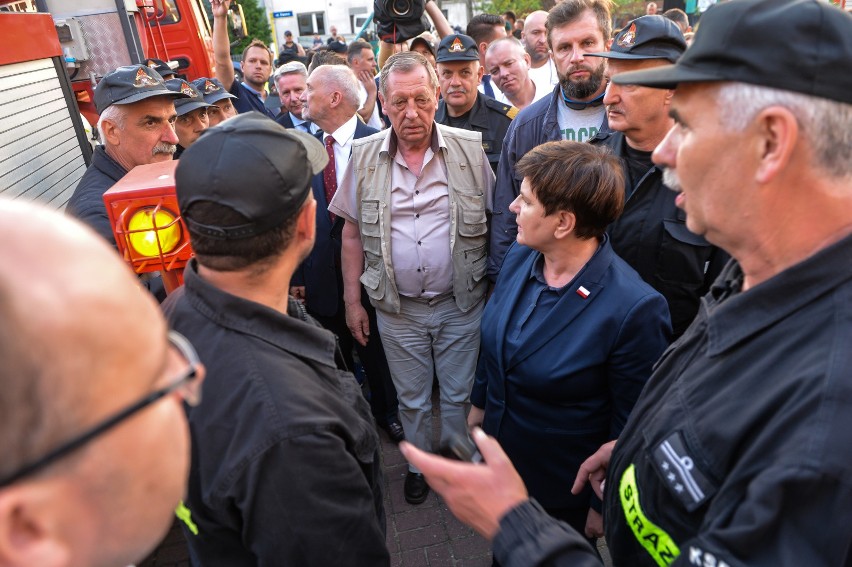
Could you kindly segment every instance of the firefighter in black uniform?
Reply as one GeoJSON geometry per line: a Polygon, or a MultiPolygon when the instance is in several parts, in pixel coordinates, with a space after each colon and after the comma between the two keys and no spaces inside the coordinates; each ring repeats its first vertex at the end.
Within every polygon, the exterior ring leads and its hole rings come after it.
{"type": "Polygon", "coordinates": [[[493,171],[496,174],[504,137],[512,120],[518,114],[518,109],[511,105],[500,102],[479,92],[477,87],[484,71],[481,66],[475,41],[467,35],[453,34],[445,37],[439,45],[436,57],[439,83],[442,95],[435,117],[436,123],[482,133],[482,145],[493,171]]]}
{"type": "MultiPolygon", "coordinates": [[[[695,321],[658,362],[617,442],[609,443],[584,464],[577,485],[589,479],[603,495],[606,541],[616,567],[697,566],[730,567],[829,566],[852,565],[852,531],[847,518],[852,502],[852,380],[852,261],[852,164],[848,154],[852,110],[852,16],[821,0],[739,0],[719,4],[705,13],[693,43],[676,64],[612,75],[613,83],[675,90],[670,111],[676,123],[654,152],[654,161],[666,169],[666,184],[677,191],[676,204],[686,211],[688,228],[731,253],[732,258],[701,302],[695,321]]],[[[547,516],[527,494],[497,443],[474,432],[487,465],[452,463],[402,444],[401,448],[453,511],[494,541],[494,558],[507,567],[600,565],[600,559],[577,532],[547,516]]]]}

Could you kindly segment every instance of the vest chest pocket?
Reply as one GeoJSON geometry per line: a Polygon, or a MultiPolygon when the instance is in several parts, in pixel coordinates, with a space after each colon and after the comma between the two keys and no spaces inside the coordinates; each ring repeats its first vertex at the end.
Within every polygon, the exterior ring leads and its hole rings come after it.
{"type": "Polygon", "coordinates": [[[363,251],[377,255],[381,255],[381,234],[379,205],[379,201],[371,200],[362,200],[360,215],[360,229],[363,251]]]}
{"type": "Polygon", "coordinates": [[[458,226],[458,232],[461,236],[470,237],[475,237],[485,235],[487,231],[487,218],[485,210],[484,197],[480,194],[474,194],[457,192],[456,197],[458,204],[459,219],[458,226]]]}

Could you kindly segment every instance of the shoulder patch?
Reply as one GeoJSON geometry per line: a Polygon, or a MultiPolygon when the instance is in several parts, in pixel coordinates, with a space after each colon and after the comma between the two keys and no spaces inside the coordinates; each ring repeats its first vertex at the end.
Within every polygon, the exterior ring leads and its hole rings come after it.
{"type": "Polygon", "coordinates": [[[517,115],[519,113],[519,109],[516,107],[512,106],[511,105],[506,113],[506,114],[510,119],[514,119],[517,115]]]}

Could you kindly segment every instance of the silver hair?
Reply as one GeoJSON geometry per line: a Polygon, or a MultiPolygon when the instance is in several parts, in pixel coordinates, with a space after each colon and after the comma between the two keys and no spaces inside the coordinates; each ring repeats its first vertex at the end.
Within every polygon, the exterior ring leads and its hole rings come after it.
{"type": "Polygon", "coordinates": [[[296,61],[292,61],[278,67],[273,74],[273,79],[276,84],[281,75],[296,73],[302,75],[305,79],[308,75],[307,69],[303,63],[296,61]]]}
{"type": "Polygon", "coordinates": [[[493,45],[498,45],[502,43],[510,43],[514,47],[519,50],[522,56],[525,52],[525,48],[522,42],[516,38],[507,36],[503,38],[499,38],[490,43],[486,51],[486,53],[492,50],[493,45]]]}
{"type": "Polygon", "coordinates": [[[721,125],[733,131],[743,131],[759,112],[770,106],[781,106],[791,111],[797,120],[807,144],[813,152],[817,165],[828,175],[839,178],[852,176],[852,105],[824,98],[784,90],[738,82],[731,82],[720,85],[717,100],[718,107],[726,110],[719,113],[721,125]]]}
{"type": "Polygon", "coordinates": [[[342,95],[345,102],[356,111],[360,106],[360,96],[359,83],[353,71],[348,66],[340,65],[323,65],[314,70],[314,73],[321,70],[324,75],[323,80],[327,81],[332,90],[338,90],[342,95]]]}
{"type": "Polygon", "coordinates": [[[109,121],[116,125],[119,130],[123,130],[125,126],[127,116],[127,112],[123,105],[116,104],[112,104],[105,109],[101,114],[97,123],[97,128],[100,142],[105,146],[108,144],[103,127],[103,121],[109,121]]]}
{"type": "Polygon", "coordinates": [[[379,90],[384,98],[387,98],[387,82],[392,72],[407,73],[414,71],[418,65],[423,67],[427,71],[430,82],[430,86],[433,90],[437,90],[439,85],[438,80],[433,67],[425,57],[416,51],[404,51],[394,54],[388,58],[381,70],[380,77],[379,90]]]}

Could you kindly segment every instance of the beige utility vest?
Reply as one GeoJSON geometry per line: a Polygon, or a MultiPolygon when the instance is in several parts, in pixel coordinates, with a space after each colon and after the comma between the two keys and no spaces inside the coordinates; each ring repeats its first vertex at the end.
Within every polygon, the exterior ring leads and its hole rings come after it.
{"type": "MultiPolygon", "coordinates": [[[[450,222],[450,240],[453,274],[453,293],[457,305],[463,313],[472,308],[484,297],[487,287],[486,271],[487,235],[486,199],[484,193],[485,181],[481,178],[484,158],[480,133],[435,124],[440,130],[447,148],[440,148],[447,169],[450,222]]],[[[360,279],[374,307],[389,312],[400,313],[400,301],[391,260],[391,156],[381,148],[388,132],[384,136],[376,135],[352,141],[352,157],[356,181],[359,226],[364,254],[364,271],[360,279]]]]}

